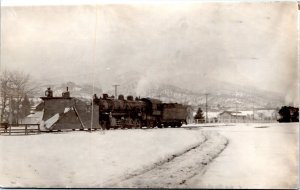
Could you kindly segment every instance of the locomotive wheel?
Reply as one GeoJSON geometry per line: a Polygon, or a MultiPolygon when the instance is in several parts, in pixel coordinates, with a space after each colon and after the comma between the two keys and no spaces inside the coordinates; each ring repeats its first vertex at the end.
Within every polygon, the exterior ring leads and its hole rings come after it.
{"type": "Polygon", "coordinates": [[[141,121],[137,120],[136,124],[136,128],[141,128],[142,126],[141,121]]]}
{"type": "Polygon", "coordinates": [[[133,127],[134,129],[141,128],[142,124],[141,126],[141,121],[140,121],[137,119],[135,120],[134,121],[133,127]]]}
{"type": "Polygon", "coordinates": [[[146,127],[149,128],[153,128],[154,126],[154,125],[153,121],[149,121],[148,120],[147,125],[146,127]]]}
{"type": "Polygon", "coordinates": [[[100,124],[101,128],[104,129],[109,130],[109,126],[107,126],[107,122],[105,121],[101,121],[100,124]]]}

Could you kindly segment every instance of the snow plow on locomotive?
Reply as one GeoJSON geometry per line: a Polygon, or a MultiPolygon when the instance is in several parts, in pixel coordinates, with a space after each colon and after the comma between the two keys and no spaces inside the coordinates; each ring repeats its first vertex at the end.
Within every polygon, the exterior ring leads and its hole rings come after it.
{"type": "Polygon", "coordinates": [[[151,128],[156,127],[160,128],[165,127],[181,127],[183,123],[186,123],[186,119],[188,115],[188,106],[175,103],[163,103],[159,99],[132,97],[134,96],[127,96],[126,98],[122,95],[120,95],[116,98],[107,94],[103,94],[103,96],[98,98],[96,94],[94,95],[92,104],[77,98],[71,97],[69,91],[63,93],[61,97],[53,97],[53,95],[49,88],[45,93],[45,97],[40,97],[43,101],[41,110],[43,110],[43,125],[45,129],[49,131],[56,130],[65,130],[70,129],[74,130],[78,129],[82,130],[86,129],[88,130],[107,129],[105,130],[123,128],[144,128],[142,127],[151,128]]]}

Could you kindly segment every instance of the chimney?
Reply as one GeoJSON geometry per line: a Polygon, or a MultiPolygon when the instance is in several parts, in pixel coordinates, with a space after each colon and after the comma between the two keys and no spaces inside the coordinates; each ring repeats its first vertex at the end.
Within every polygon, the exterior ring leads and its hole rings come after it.
{"type": "Polygon", "coordinates": [[[62,93],[62,97],[66,98],[70,98],[70,92],[68,91],[68,87],[66,87],[66,92],[64,92],[62,93]]]}

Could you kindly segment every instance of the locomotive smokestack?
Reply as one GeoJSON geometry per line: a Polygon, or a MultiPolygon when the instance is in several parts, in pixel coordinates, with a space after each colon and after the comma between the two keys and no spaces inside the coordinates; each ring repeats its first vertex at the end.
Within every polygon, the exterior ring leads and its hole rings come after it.
{"type": "Polygon", "coordinates": [[[115,87],[115,97],[117,97],[117,87],[121,85],[116,84],[115,85],[111,85],[115,87]]]}
{"type": "Polygon", "coordinates": [[[64,92],[62,93],[62,97],[67,98],[71,97],[70,96],[70,92],[68,91],[68,87],[66,87],[66,92],[64,92]]]}

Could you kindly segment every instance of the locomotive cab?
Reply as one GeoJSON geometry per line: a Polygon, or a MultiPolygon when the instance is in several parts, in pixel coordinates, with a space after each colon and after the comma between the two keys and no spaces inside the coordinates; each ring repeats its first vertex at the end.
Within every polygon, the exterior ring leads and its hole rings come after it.
{"type": "Polygon", "coordinates": [[[146,108],[145,112],[146,114],[144,118],[146,126],[151,128],[156,126],[161,127],[162,121],[161,123],[162,109],[162,101],[161,101],[157,99],[145,98],[140,99],[146,103],[146,108]]]}

